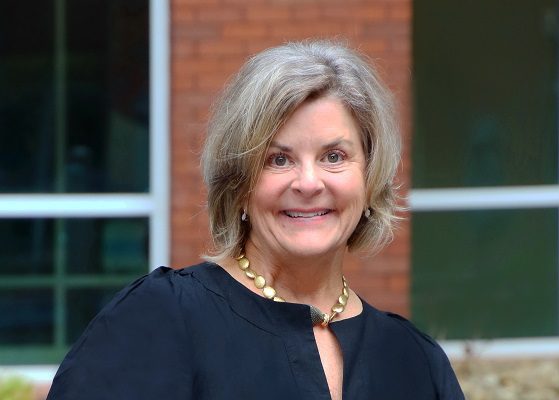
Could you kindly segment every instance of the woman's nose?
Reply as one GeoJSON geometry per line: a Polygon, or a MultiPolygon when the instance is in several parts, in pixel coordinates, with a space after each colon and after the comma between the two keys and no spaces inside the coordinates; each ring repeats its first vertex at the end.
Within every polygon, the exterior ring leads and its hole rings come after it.
{"type": "Polygon", "coordinates": [[[292,189],[306,196],[312,196],[317,194],[321,192],[324,188],[324,183],[321,176],[320,171],[314,163],[308,163],[301,165],[298,169],[295,177],[292,183],[292,189]]]}

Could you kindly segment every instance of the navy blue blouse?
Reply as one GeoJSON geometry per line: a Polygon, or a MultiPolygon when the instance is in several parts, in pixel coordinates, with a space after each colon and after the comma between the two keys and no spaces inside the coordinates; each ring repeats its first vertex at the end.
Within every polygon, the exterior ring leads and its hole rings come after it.
{"type": "MultiPolygon", "coordinates": [[[[313,333],[309,305],[272,302],[250,291],[215,264],[203,263],[196,266],[179,270],[160,268],[133,283],[118,294],[91,323],[63,361],[54,379],[48,400],[81,399],[166,399],[331,399],[313,333]]],[[[416,400],[465,399],[446,356],[432,339],[418,331],[410,322],[394,314],[380,312],[363,301],[363,312],[355,317],[334,322],[330,326],[340,343],[343,355],[343,399],[416,400]]]]}

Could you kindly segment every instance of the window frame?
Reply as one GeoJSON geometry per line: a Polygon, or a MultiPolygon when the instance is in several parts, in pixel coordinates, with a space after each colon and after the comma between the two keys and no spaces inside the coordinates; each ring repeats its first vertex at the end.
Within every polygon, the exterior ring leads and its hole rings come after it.
{"type": "MultiPolygon", "coordinates": [[[[480,210],[559,208],[559,184],[553,185],[506,186],[500,187],[479,187],[428,189],[411,189],[408,198],[411,213],[427,212],[480,210]]],[[[553,357],[559,355],[559,336],[545,338],[537,337],[530,337],[514,339],[507,338],[484,340],[453,340],[441,341],[440,344],[451,359],[464,359],[474,354],[479,358],[512,357],[537,357],[546,356],[553,357]]],[[[559,242],[555,250],[559,253],[559,242]]],[[[559,221],[556,222],[559,230],[559,221]]]]}
{"type": "MultiPolygon", "coordinates": [[[[120,217],[147,217],[149,222],[149,269],[152,270],[161,265],[170,265],[170,163],[169,158],[170,128],[170,78],[169,74],[170,58],[170,36],[169,31],[170,17],[168,0],[149,0],[149,110],[150,114],[149,125],[149,192],[141,194],[121,193],[104,194],[96,193],[64,194],[0,194],[0,219],[19,218],[83,218],[120,217]]],[[[0,365],[0,374],[16,374],[37,382],[50,383],[57,369],[56,365],[0,365]]]]}

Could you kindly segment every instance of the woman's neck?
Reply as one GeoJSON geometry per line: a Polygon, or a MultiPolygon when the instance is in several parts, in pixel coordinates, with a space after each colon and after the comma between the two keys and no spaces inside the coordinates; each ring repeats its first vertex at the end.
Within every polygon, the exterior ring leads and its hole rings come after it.
{"type": "Polygon", "coordinates": [[[250,261],[251,268],[266,279],[267,285],[272,286],[282,298],[289,302],[311,304],[322,310],[327,310],[334,304],[342,289],[342,269],[345,250],[319,256],[304,257],[285,255],[276,255],[272,252],[265,252],[250,242],[246,245],[246,256],[250,261]]]}

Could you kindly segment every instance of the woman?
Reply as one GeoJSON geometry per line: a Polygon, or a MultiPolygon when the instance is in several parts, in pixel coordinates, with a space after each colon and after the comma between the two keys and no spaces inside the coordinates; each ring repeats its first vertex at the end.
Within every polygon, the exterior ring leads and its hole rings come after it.
{"type": "Polygon", "coordinates": [[[289,43],[263,52],[250,59],[226,89],[214,108],[202,159],[202,170],[208,190],[208,208],[215,251],[207,262],[182,270],[160,268],[126,288],[98,315],[64,360],[55,378],[49,399],[332,399],[460,399],[464,398],[446,357],[438,345],[399,316],[378,311],[357,297],[343,276],[343,261],[346,250],[377,250],[390,240],[396,205],[393,181],[399,158],[399,143],[392,115],[390,95],[380,83],[373,69],[358,55],[342,46],[326,42],[289,43]]]}

